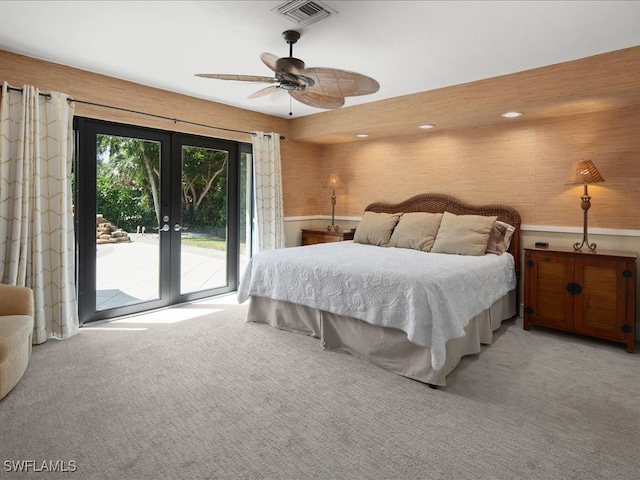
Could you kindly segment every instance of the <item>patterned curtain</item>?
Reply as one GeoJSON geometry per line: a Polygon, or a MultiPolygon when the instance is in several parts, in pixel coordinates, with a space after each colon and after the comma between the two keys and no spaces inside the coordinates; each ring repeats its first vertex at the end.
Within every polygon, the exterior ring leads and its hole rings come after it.
{"type": "Polygon", "coordinates": [[[280,144],[280,134],[274,133],[252,132],[253,144],[254,180],[256,225],[254,229],[253,245],[252,252],[256,253],[260,251],[281,248],[285,245],[283,203],[281,173],[280,144]]]}
{"type": "Polygon", "coordinates": [[[4,81],[0,109],[0,234],[3,240],[0,250],[0,282],[7,284],[32,287],[35,303],[33,344],[40,344],[51,338],[66,338],[78,332],[78,319],[75,286],[75,267],[72,192],[71,180],[73,136],[72,128],[73,108],[65,94],[49,92],[42,96],[36,87],[23,86],[22,91],[12,90],[4,81]]]}

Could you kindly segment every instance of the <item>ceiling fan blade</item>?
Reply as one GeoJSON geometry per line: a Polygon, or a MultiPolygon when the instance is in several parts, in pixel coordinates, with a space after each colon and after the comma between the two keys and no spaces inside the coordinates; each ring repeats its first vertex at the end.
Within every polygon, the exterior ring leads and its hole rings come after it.
{"type": "Polygon", "coordinates": [[[222,74],[195,74],[199,77],[226,80],[275,84],[262,89],[250,95],[249,99],[257,98],[274,93],[280,90],[288,91],[293,98],[302,103],[313,107],[325,109],[334,109],[342,107],[345,102],[345,97],[371,94],[377,92],[380,87],[379,83],[373,78],[357,73],[345,70],[326,68],[312,68],[306,69],[303,61],[293,56],[293,46],[300,37],[300,32],[290,30],[283,32],[283,36],[289,47],[289,57],[280,57],[264,51],[260,56],[262,62],[275,73],[275,78],[262,76],[222,74]]]}
{"type": "Polygon", "coordinates": [[[256,98],[275,93],[281,90],[279,86],[272,85],[258,91],[252,94],[247,98],[250,99],[256,98]]]}
{"type": "Polygon", "coordinates": [[[361,74],[344,70],[327,68],[309,68],[304,70],[304,75],[310,77],[316,84],[311,88],[314,92],[329,96],[340,97],[367,95],[377,92],[380,87],[379,83],[372,78],[361,74]]]}
{"type": "Polygon", "coordinates": [[[228,80],[248,82],[271,83],[276,83],[279,81],[273,77],[260,76],[246,75],[224,74],[195,74],[195,76],[213,79],[228,80]]]}
{"type": "Polygon", "coordinates": [[[344,105],[344,97],[336,96],[329,96],[317,93],[307,90],[302,91],[294,90],[289,92],[293,98],[300,102],[313,107],[328,109],[334,109],[339,108],[344,105]]]}
{"type": "Polygon", "coordinates": [[[272,70],[277,73],[276,63],[278,59],[278,57],[270,53],[265,52],[260,55],[262,62],[272,70]]]}

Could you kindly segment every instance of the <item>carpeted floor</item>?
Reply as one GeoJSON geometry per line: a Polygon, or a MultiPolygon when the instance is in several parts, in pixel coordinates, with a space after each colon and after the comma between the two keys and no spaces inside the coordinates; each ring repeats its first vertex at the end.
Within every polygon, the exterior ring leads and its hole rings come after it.
{"type": "Polygon", "coordinates": [[[236,305],[232,296],[114,322],[90,324],[74,337],[34,347],[32,360],[22,381],[0,403],[0,478],[157,479],[440,479],[473,480],[542,479],[575,480],[640,478],[640,356],[627,354],[623,346],[541,329],[524,332],[518,319],[505,322],[496,335],[494,344],[463,360],[442,389],[435,391],[420,383],[395,375],[350,355],[323,351],[316,339],[276,330],[266,325],[245,323],[246,305],[236,305]]]}

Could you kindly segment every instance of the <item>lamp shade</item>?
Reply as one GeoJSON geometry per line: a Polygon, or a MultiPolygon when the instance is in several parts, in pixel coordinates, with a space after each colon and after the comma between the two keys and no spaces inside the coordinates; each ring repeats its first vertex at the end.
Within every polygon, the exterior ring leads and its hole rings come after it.
{"type": "Polygon", "coordinates": [[[591,160],[582,160],[574,163],[571,167],[570,173],[565,183],[567,185],[590,184],[603,182],[605,181],[591,160]]]}
{"type": "Polygon", "coordinates": [[[327,178],[323,186],[323,188],[335,189],[342,189],[345,187],[344,186],[341,180],[337,174],[331,173],[327,178]]]}

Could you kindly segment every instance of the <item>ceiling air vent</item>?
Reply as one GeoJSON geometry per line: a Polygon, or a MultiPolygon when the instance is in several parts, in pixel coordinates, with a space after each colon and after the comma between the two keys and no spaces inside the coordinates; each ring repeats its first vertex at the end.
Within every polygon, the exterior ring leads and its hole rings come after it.
{"type": "Polygon", "coordinates": [[[284,17],[300,26],[308,25],[322,19],[327,17],[332,14],[337,12],[318,1],[306,0],[292,0],[284,3],[271,10],[284,17]]]}

